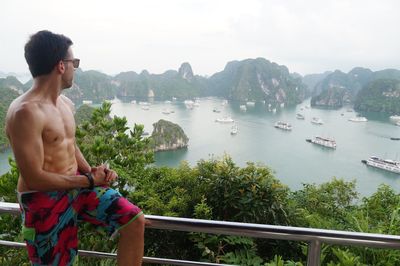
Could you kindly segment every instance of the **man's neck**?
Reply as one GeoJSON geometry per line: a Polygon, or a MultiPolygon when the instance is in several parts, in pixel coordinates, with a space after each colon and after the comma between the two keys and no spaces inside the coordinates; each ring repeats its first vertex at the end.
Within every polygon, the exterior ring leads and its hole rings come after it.
{"type": "Polygon", "coordinates": [[[55,105],[56,105],[57,99],[61,93],[62,90],[61,85],[61,80],[58,78],[51,75],[45,75],[38,77],[34,78],[33,83],[33,87],[32,85],[31,91],[40,95],[45,99],[49,100],[50,101],[55,105]]]}

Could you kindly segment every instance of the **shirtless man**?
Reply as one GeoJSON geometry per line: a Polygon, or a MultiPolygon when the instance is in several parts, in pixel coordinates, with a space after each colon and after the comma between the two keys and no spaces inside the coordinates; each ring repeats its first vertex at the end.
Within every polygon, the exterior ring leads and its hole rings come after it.
{"type": "Polygon", "coordinates": [[[145,219],[141,210],[108,186],[117,178],[116,172],[103,166],[91,167],[87,162],[75,142],[75,126],[72,101],[61,94],[62,90],[71,87],[73,83],[74,69],[79,67],[79,59],[74,58],[71,48],[72,42],[68,37],[46,31],[41,31],[31,36],[25,47],[25,57],[34,81],[32,88],[11,103],[6,118],[6,129],[20,173],[17,190],[22,213],[23,227],[23,235],[26,242],[29,257],[33,265],[72,265],[77,252],[77,221],[85,221],[104,228],[111,235],[120,234],[117,259],[118,265],[141,265],[143,253],[145,219]]]}

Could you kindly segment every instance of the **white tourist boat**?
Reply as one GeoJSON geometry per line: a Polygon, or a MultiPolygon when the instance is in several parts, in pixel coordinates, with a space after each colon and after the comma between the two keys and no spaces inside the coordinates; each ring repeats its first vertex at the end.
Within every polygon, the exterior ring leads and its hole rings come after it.
{"type": "Polygon", "coordinates": [[[274,126],[276,128],[277,128],[289,131],[292,130],[292,125],[286,122],[279,121],[275,123],[274,126]]]}
{"type": "Polygon", "coordinates": [[[318,136],[314,137],[316,138],[310,139],[306,139],[306,141],[312,143],[326,147],[334,149],[336,149],[337,145],[335,140],[331,138],[322,137],[318,136]]]}
{"type": "Polygon", "coordinates": [[[396,161],[389,159],[383,159],[376,156],[371,156],[366,160],[362,160],[363,163],[370,166],[388,171],[395,173],[400,174],[400,161],[396,161]]]}
{"type": "Polygon", "coordinates": [[[247,111],[247,109],[246,105],[240,105],[240,110],[243,111],[247,111]]]}
{"type": "Polygon", "coordinates": [[[245,103],[247,104],[245,105],[250,106],[255,106],[255,102],[253,101],[249,101],[245,103]]]}
{"type": "Polygon", "coordinates": [[[187,109],[193,109],[194,105],[195,102],[191,100],[185,100],[184,103],[187,109]]]}
{"type": "Polygon", "coordinates": [[[323,120],[317,117],[314,117],[311,119],[311,123],[318,125],[322,125],[323,124],[323,120]]]}
{"type": "Polygon", "coordinates": [[[162,113],[167,115],[173,113],[174,113],[174,111],[170,109],[164,109],[163,108],[162,113]]]}
{"type": "Polygon", "coordinates": [[[395,122],[395,124],[399,123],[400,121],[400,115],[393,115],[389,117],[391,121],[395,122]]]}
{"type": "Polygon", "coordinates": [[[305,118],[306,117],[302,114],[298,113],[296,114],[296,118],[300,120],[304,120],[305,118]]]}
{"type": "Polygon", "coordinates": [[[231,129],[230,134],[232,135],[236,135],[238,132],[238,128],[236,124],[232,126],[231,129]]]}
{"type": "Polygon", "coordinates": [[[221,118],[217,118],[215,121],[215,122],[222,123],[234,123],[234,120],[230,117],[225,117],[221,118]]]}
{"type": "Polygon", "coordinates": [[[369,120],[365,117],[360,117],[362,116],[358,117],[349,118],[348,121],[355,122],[366,122],[369,120]]]}
{"type": "Polygon", "coordinates": [[[90,100],[83,100],[82,103],[87,105],[91,105],[93,102],[90,100]]]}

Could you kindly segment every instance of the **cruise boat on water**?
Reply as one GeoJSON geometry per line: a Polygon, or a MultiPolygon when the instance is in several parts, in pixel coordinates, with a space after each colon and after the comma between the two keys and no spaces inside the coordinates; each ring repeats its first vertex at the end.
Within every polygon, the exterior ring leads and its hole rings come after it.
{"type": "Polygon", "coordinates": [[[168,114],[166,115],[173,113],[174,113],[174,111],[169,109],[163,109],[162,112],[164,114],[168,114]]]}
{"type": "Polygon", "coordinates": [[[392,120],[396,122],[399,122],[400,120],[400,115],[393,115],[389,117],[391,121],[392,120]]]}
{"type": "Polygon", "coordinates": [[[234,123],[234,120],[230,117],[225,117],[221,118],[217,118],[215,121],[215,122],[222,123],[234,123]]]}
{"type": "Polygon", "coordinates": [[[246,105],[240,105],[240,110],[243,111],[247,111],[247,109],[246,105]]]}
{"type": "Polygon", "coordinates": [[[292,130],[292,125],[286,122],[279,121],[275,123],[274,127],[277,128],[289,131],[292,130]]]}
{"type": "Polygon", "coordinates": [[[315,117],[314,116],[311,120],[311,123],[318,125],[322,125],[323,123],[322,119],[315,117]]]}
{"type": "Polygon", "coordinates": [[[249,101],[245,103],[247,104],[245,105],[250,106],[255,106],[255,102],[251,101],[249,101]]]}
{"type": "Polygon", "coordinates": [[[334,149],[336,149],[337,145],[335,140],[331,138],[328,138],[317,136],[315,138],[311,139],[306,139],[306,141],[312,143],[326,147],[334,149]]]}
{"type": "Polygon", "coordinates": [[[305,118],[305,116],[299,113],[297,113],[296,116],[297,119],[304,120],[305,118]]]}
{"type": "Polygon", "coordinates": [[[400,161],[396,161],[388,159],[383,159],[375,156],[371,156],[366,160],[362,160],[362,162],[369,166],[370,166],[388,171],[395,173],[400,174],[400,161]]]}
{"type": "Polygon", "coordinates": [[[238,132],[238,128],[236,124],[232,126],[231,129],[230,134],[232,135],[236,135],[238,132]]]}
{"type": "Polygon", "coordinates": [[[354,118],[349,118],[348,121],[355,122],[367,122],[368,120],[367,118],[363,117],[352,117],[354,118]]]}

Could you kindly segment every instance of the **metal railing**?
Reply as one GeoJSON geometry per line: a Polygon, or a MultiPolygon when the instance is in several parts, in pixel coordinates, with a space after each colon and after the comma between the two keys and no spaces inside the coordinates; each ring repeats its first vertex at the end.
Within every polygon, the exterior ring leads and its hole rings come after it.
{"type": "MultiPolygon", "coordinates": [[[[176,231],[199,232],[217,234],[231,235],[270,239],[289,240],[308,242],[308,250],[307,265],[312,266],[316,266],[320,265],[321,247],[322,243],[339,245],[354,245],[377,248],[381,248],[400,249],[400,236],[342,231],[308,228],[257,224],[206,220],[182,218],[170,217],[151,215],[146,215],[146,219],[151,220],[151,225],[146,228],[173,230],[176,231]]],[[[222,265],[218,264],[157,258],[151,258],[145,257],[143,261],[147,263],[161,263],[173,265],[222,265]]],[[[19,205],[15,203],[0,202],[0,213],[19,214],[20,212],[19,205]]],[[[106,258],[114,258],[116,254],[80,250],[79,254],[83,256],[92,256],[106,258]]],[[[0,245],[6,245],[12,247],[23,247],[24,243],[9,242],[0,240],[0,245]]]]}

